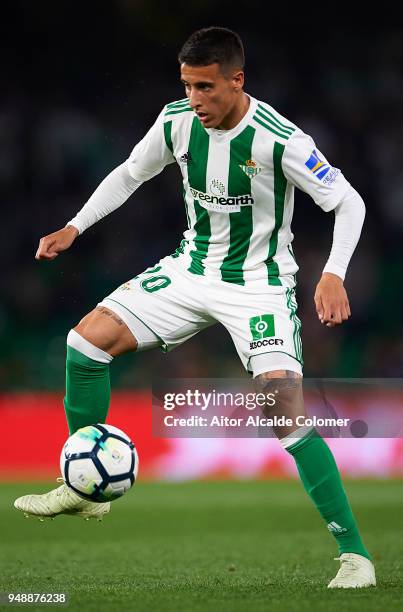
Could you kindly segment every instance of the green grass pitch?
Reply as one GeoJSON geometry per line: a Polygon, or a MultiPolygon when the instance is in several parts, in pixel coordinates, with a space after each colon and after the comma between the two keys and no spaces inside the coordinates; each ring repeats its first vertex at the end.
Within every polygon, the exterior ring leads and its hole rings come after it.
{"type": "MultiPolygon", "coordinates": [[[[402,528],[403,506],[403,481],[348,481],[346,486],[363,534],[377,566],[378,587],[355,591],[329,590],[325,587],[338,568],[336,545],[298,482],[253,482],[139,483],[122,499],[114,502],[111,514],[100,523],[64,516],[42,522],[25,518],[11,506],[17,495],[48,490],[43,484],[4,484],[0,486],[0,591],[51,592],[66,591],[71,599],[67,610],[84,612],[143,611],[209,611],[254,612],[277,610],[375,611],[403,609],[403,547],[402,528]]],[[[30,605],[30,610],[49,607],[30,605]]]]}

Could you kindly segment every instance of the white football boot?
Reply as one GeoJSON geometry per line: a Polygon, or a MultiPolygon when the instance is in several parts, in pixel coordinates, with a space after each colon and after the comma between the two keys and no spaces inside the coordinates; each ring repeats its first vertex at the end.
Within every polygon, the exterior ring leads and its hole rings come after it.
{"type": "MultiPolygon", "coordinates": [[[[14,503],[15,508],[23,512],[27,518],[33,516],[43,521],[46,518],[53,518],[59,514],[67,514],[83,518],[87,520],[93,518],[101,521],[104,515],[110,511],[110,502],[102,503],[97,503],[88,501],[79,496],[70,488],[65,484],[64,484],[42,495],[27,495],[17,498],[14,503]]],[[[59,481],[64,480],[60,478],[59,481]]]]}
{"type": "Polygon", "coordinates": [[[328,588],[360,588],[372,586],[376,586],[375,568],[372,562],[364,556],[354,553],[343,553],[341,556],[334,559],[340,561],[340,567],[338,572],[334,579],[328,584],[328,588]]]}

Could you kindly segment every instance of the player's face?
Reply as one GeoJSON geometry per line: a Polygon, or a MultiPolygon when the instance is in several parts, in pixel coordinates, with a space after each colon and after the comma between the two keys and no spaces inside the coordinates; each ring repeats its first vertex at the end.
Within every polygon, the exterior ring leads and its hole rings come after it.
{"type": "Polygon", "coordinates": [[[181,67],[181,80],[185,87],[186,94],[189,99],[189,103],[205,128],[211,128],[230,129],[231,125],[231,118],[235,113],[235,109],[240,100],[244,79],[244,72],[235,70],[232,74],[225,75],[221,72],[219,64],[215,63],[207,66],[193,66],[183,63],[181,67]]]}

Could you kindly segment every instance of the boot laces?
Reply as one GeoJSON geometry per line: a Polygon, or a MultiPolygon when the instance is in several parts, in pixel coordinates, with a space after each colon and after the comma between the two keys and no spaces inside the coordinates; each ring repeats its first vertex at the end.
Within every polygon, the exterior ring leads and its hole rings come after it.
{"type": "Polygon", "coordinates": [[[339,557],[334,558],[334,560],[338,560],[341,564],[340,568],[338,572],[338,577],[343,577],[348,576],[351,571],[355,571],[359,568],[358,567],[357,563],[353,560],[339,557]]]}

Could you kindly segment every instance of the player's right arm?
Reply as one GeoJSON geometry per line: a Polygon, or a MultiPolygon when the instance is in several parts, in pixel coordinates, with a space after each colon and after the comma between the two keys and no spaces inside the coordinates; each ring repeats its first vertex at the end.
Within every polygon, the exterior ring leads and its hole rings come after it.
{"type": "Polygon", "coordinates": [[[78,229],[70,225],[68,225],[62,229],[41,238],[39,244],[35,257],[38,261],[43,259],[52,260],[61,252],[69,248],[79,234],[78,229]]]}
{"type": "Polygon", "coordinates": [[[121,206],[140,185],[160,173],[166,165],[174,162],[175,158],[166,143],[164,132],[164,115],[166,110],[165,106],[154,124],[145,136],[134,148],[128,159],[110,173],[101,183],[83,207],[71,221],[63,228],[40,239],[39,245],[35,258],[39,260],[47,259],[52,260],[61,252],[69,248],[76,238],[92,225],[121,206]]]}

